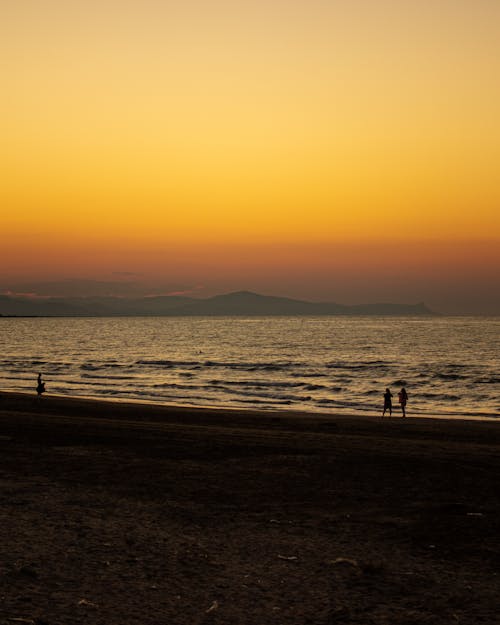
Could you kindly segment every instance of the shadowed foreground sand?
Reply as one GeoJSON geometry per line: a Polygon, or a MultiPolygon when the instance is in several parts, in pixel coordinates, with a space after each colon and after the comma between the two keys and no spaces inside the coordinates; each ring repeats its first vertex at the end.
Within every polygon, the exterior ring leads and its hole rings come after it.
{"type": "Polygon", "coordinates": [[[500,555],[500,424],[489,422],[365,418],[171,408],[46,397],[39,401],[23,394],[0,394],[0,623],[183,625],[213,624],[328,624],[391,625],[500,623],[499,577],[500,555]]]}

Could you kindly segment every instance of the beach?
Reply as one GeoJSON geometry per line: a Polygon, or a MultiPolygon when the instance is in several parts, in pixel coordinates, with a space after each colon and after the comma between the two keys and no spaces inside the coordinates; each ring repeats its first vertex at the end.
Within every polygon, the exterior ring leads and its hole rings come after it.
{"type": "Polygon", "coordinates": [[[0,623],[181,625],[216,624],[314,624],[399,625],[500,623],[498,590],[500,559],[500,430],[497,422],[442,419],[388,418],[297,412],[196,408],[32,395],[0,392],[0,477],[1,491],[0,623]]]}

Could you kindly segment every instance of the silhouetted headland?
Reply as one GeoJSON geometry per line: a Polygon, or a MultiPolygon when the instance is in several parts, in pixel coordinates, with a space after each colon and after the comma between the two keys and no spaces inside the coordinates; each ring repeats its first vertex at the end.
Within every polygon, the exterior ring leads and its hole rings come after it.
{"type": "Polygon", "coordinates": [[[0,313],[5,316],[144,316],[282,316],[361,315],[426,316],[437,315],[423,303],[411,304],[379,303],[359,305],[346,305],[326,302],[320,303],[281,297],[262,295],[246,291],[240,291],[202,299],[177,296],[160,296],[135,298],[91,296],[87,297],[51,297],[39,298],[20,296],[0,295],[0,313]]]}

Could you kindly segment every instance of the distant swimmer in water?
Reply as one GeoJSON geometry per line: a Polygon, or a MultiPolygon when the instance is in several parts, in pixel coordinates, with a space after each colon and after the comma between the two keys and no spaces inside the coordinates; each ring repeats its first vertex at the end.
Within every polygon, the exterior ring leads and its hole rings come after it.
{"type": "Polygon", "coordinates": [[[403,417],[406,417],[406,413],[405,409],[407,403],[408,395],[404,386],[398,394],[399,403],[400,403],[403,415],[403,417]]]}
{"type": "Polygon", "coordinates": [[[46,391],[45,387],[45,383],[42,381],[42,377],[41,373],[38,374],[37,385],[36,390],[39,397],[46,391]]]}
{"type": "Polygon", "coordinates": [[[392,399],[393,395],[392,394],[388,388],[386,388],[386,390],[383,396],[384,400],[384,404],[382,417],[384,417],[387,410],[389,411],[389,414],[391,417],[392,413],[392,399]]]}

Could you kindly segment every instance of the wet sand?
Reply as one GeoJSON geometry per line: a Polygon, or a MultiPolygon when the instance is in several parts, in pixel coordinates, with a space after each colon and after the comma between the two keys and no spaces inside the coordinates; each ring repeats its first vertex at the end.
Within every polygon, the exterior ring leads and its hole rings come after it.
{"type": "Polygon", "coordinates": [[[0,623],[141,625],[221,623],[235,625],[302,624],[417,625],[499,623],[500,539],[500,423],[490,422],[387,418],[180,408],[62,398],[0,393],[0,623]]]}

